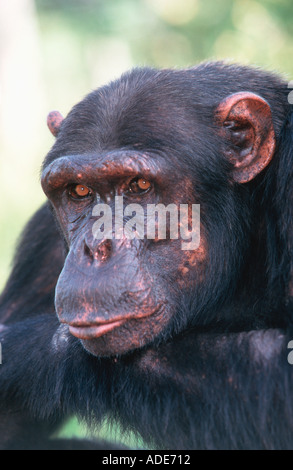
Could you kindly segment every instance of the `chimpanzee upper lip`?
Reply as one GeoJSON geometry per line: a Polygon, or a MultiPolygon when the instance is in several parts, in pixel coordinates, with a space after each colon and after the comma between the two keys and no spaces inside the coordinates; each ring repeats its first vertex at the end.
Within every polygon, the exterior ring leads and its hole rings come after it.
{"type": "Polygon", "coordinates": [[[69,330],[71,334],[81,339],[87,340],[97,338],[109,332],[127,322],[127,319],[123,319],[121,320],[117,320],[105,323],[86,325],[69,325],[69,330]]]}

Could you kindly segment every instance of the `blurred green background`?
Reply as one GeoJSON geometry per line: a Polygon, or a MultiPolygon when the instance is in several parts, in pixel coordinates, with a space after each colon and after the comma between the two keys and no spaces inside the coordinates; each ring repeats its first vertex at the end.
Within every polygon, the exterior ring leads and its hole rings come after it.
{"type": "Polygon", "coordinates": [[[0,217],[0,290],[6,281],[15,243],[25,222],[44,199],[39,183],[39,171],[42,159],[54,141],[46,126],[46,116],[50,110],[57,109],[64,115],[88,92],[114,78],[133,66],[148,65],[159,67],[187,67],[204,60],[223,59],[259,66],[280,72],[288,81],[293,79],[293,4],[292,0],[120,0],[0,0],[0,178],[1,190],[0,217]]]}

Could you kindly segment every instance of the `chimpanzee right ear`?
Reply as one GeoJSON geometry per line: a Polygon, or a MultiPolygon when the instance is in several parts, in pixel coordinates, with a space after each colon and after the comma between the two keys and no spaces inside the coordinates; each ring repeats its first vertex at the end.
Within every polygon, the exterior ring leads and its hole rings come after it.
{"type": "Polygon", "coordinates": [[[52,111],[48,114],[47,121],[47,125],[54,137],[58,137],[57,136],[60,130],[60,127],[64,119],[60,112],[58,111],[52,111]]]}
{"type": "Polygon", "coordinates": [[[217,123],[225,133],[227,138],[232,143],[227,153],[227,157],[234,166],[233,174],[234,180],[240,183],[244,183],[250,181],[264,169],[269,163],[274,155],[276,139],[273,125],[271,109],[267,101],[255,94],[250,92],[241,92],[230,95],[221,102],[216,110],[215,118],[217,123]]]}

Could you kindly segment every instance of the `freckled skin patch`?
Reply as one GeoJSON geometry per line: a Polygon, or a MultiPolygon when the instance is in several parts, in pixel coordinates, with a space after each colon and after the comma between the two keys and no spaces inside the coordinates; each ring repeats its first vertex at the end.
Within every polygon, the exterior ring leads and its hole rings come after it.
{"type": "Polygon", "coordinates": [[[207,257],[208,252],[207,243],[203,235],[203,230],[201,230],[201,237],[200,246],[195,250],[187,250],[182,253],[181,261],[178,269],[179,275],[179,282],[182,286],[186,285],[186,282],[191,283],[194,279],[194,273],[196,273],[196,277],[199,282],[203,280],[204,268],[207,257]],[[189,280],[188,275],[191,275],[189,280]]]}

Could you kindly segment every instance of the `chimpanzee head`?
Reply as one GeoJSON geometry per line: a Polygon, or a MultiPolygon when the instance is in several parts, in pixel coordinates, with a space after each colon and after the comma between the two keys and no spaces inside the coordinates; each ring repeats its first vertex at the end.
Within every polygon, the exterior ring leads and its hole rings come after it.
{"type": "Polygon", "coordinates": [[[274,155],[276,138],[286,109],[274,109],[275,101],[271,91],[279,81],[274,76],[249,69],[223,65],[218,63],[180,71],[143,69],[135,69],[118,80],[91,93],[73,109],[63,121],[58,113],[49,115],[49,126],[57,138],[43,165],[42,186],[51,202],[68,250],[67,258],[56,288],[56,309],[60,321],[69,325],[70,332],[79,338],[90,353],[101,356],[122,354],[156,341],[165,340],[189,326],[200,327],[226,321],[233,325],[233,312],[220,317],[221,308],[239,290],[255,234],[259,234],[262,221],[257,219],[259,206],[255,202],[254,189],[274,155]]]}

